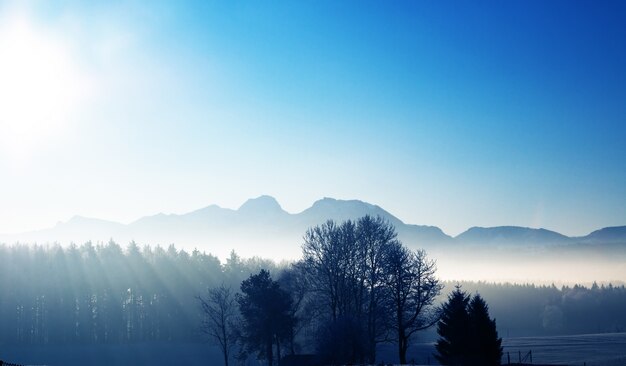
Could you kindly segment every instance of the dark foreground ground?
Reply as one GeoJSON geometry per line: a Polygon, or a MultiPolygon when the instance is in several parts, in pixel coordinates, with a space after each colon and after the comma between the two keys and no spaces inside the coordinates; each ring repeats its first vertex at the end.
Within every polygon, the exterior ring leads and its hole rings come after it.
{"type": "MultiPolygon", "coordinates": [[[[221,364],[221,356],[217,348],[205,344],[189,343],[141,343],[129,345],[104,345],[50,346],[31,346],[9,347],[0,345],[0,359],[10,362],[31,365],[73,366],[84,365],[171,365],[200,366],[221,364]]],[[[519,353],[524,355],[532,351],[534,364],[543,363],[570,365],[584,365],[591,366],[602,365],[611,366],[626,365],[626,333],[567,336],[510,338],[504,340],[505,364],[507,360],[506,353],[510,354],[511,362],[517,362],[519,353]]],[[[433,357],[434,347],[433,343],[418,343],[410,350],[408,359],[422,365],[437,364],[433,357]]],[[[379,362],[393,363],[397,362],[394,345],[384,345],[379,348],[379,362]]],[[[250,360],[249,365],[254,366],[259,363],[250,360]]]]}

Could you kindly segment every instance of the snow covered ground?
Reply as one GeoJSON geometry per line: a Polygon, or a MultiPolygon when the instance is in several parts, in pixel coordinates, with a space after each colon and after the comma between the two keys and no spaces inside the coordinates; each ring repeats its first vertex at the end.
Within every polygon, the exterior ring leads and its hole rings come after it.
{"type": "MultiPolygon", "coordinates": [[[[611,333],[609,334],[599,334],[564,336],[530,337],[508,338],[503,339],[503,345],[504,351],[503,364],[507,363],[507,352],[510,356],[511,362],[517,362],[520,354],[522,358],[532,350],[533,363],[537,364],[580,365],[595,366],[604,365],[609,366],[626,365],[626,333],[611,333]]],[[[413,360],[417,364],[437,364],[432,355],[435,351],[434,343],[421,343],[415,345],[408,354],[408,360],[413,360]]],[[[379,352],[380,361],[396,361],[393,357],[395,349],[393,346],[382,346],[379,352]]]]}
{"type": "Polygon", "coordinates": [[[504,340],[504,352],[510,352],[512,362],[517,360],[518,350],[523,354],[532,349],[534,363],[543,363],[577,365],[583,365],[585,362],[587,366],[598,365],[626,365],[626,333],[611,333],[609,334],[601,334],[566,336],[512,338],[504,340]]]}
{"type": "MultiPolygon", "coordinates": [[[[28,346],[10,347],[0,344],[0,359],[10,362],[31,365],[61,365],[66,366],[81,365],[179,365],[192,366],[219,365],[223,362],[217,348],[205,344],[191,343],[139,343],[126,345],[85,345],[63,346],[28,346]]],[[[626,365],[626,333],[566,336],[509,338],[504,340],[505,364],[507,351],[511,356],[511,362],[518,361],[518,351],[523,355],[532,350],[534,364],[546,363],[567,365],[608,366],[626,365]]],[[[419,365],[435,364],[433,343],[419,343],[410,349],[408,359],[419,365]]],[[[382,345],[378,353],[378,362],[392,363],[397,362],[395,345],[382,345]]],[[[248,366],[255,366],[257,362],[251,361],[248,366]]]]}

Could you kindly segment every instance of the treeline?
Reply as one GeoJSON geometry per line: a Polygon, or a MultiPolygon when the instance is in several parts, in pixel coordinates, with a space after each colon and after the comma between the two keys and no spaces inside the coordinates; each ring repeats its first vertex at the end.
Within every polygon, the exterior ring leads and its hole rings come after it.
{"type": "Polygon", "coordinates": [[[106,244],[61,247],[57,245],[47,247],[18,245],[0,247],[0,316],[1,321],[0,340],[3,344],[109,343],[153,341],[204,341],[201,325],[206,323],[206,314],[198,298],[211,288],[228,288],[250,297],[248,311],[238,297],[239,313],[248,315],[239,332],[261,328],[250,324],[253,320],[272,328],[282,321],[274,316],[277,308],[279,293],[285,296],[280,309],[289,315],[288,326],[258,335],[242,333],[243,339],[254,339],[255,346],[245,345],[246,353],[271,360],[274,347],[278,356],[283,352],[315,351],[333,363],[375,361],[377,344],[394,340],[399,346],[400,359],[405,356],[411,336],[416,332],[433,324],[438,319],[434,300],[443,288],[436,278],[434,262],[426,257],[425,252],[408,250],[397,240],[395,228],[382,218],[366,216],[358,220],[339,223],[330,221],[307,231],[303,238],[303,259],[295,263],[283,266],[258,259],[243,260],[234,253],[222,265],[216,257],[204,253],[179,251],[172,245],[166,249],[137,246],[133,241],[124,249],[112,241],[106,244]]]}
{"type": "MultiPolygon", "coordinates": [[[[114,242],[97,244],[87,243],[77,246],[0,245],[0,344],[43,344],[120,343],[146,341],[206,341],[206,336],[199,327],[205,317],[196,297],[221,284],[238,291],[243,280],[265,268],[283,286],[293,291],[304,286],[293,274],[298,267],[255,258],[243,259],[233,253],[223,264],[214,256],[196,250],[192,252],[177,249],[172,245],[167,248],[143,246],[131,243],[124,247],[114,242]]],[[[477,292],[488,302],[491,315],[496,318],[500,336],[566,334],[626,331],[626,289],[622,286],[565,287],[461,282],[462,288],[470,294],[477,292]]],[[[384,299],[376,294],[373,306],[371,295],[362,290],[365,283],[363,268],[348,260],[348,255],[334,267],[317,266],[315,249],[303,258],[311,265],[307,270],[312,275],[318,271],[319,275],[303,277],[320,281],[332,278],[333,287],[325,287],[324,283],[305,284],[317,288],[318,303],[303,306],[300,314],[319,314],[323,308],[328,310],[323,317],[318,318],[318,325],[335,316],[341,323],[354,324],[352,317],[357,317],[372,330],[365,333],[370,338],[365,345],[387,341],[390,334],[382,332],[377,314],[384,299]]],[[[313,230],[306,241],[321,248],[327,244],[313,230]]],[[[304,326],[308,320],[302,317],[299,337],[314,336],[311,326],[304,326]]],[[[340,252],[326,252],[329,257],[338,258],[356,247],[339,246],[340,252]]],[[[338,334],[330,322],[326,322],[329,335],[338,334]]],[[[446,284],[444,295],[450,291],[455,283],[446,284]]],[[[357,252],[358,259],[367,259],[362,253],[357,252]]],[[[336,228],[330,231],[337,235],[342,231],[336,228]]],[[[327,347],[339,344],[328,341],[327,347]]]]}
{"type": "Polygon", "coordinates": [[[105,244],[86,243],[80,246],[72,245],[66,248],[60,246],[0,245],[0,344],[44,344],[113,343],[143,341],[203,341],[198,325],[202,318],[201,311],[195,298],[209,287],[222,283],[237,285],[250,274],[265,268],[276,271],[277,265],[270,261],[256,258],[243,260],[234,253],[222,264],[216,257],[194,250],[191,254],[172,245],[167,248],[145,246],[141,249],[134,241],[124,248],[112,241],[105,244]]]}
{"type": "MultiPolygon", "coordinates": [[[[597,333],[626,332],[626,286],[600,285],[594,284],[588,287],[579,285],[565,286],[502,283],[498,284],[481,282],[460,282],[462,288],[470,293],[479,293],[489,304],[491,314],[497,319],[499,332],[504,337],[545,335],[588,334],[597,333]]],[[[455,281],[446,285],[455,285],[455,281]]]]}

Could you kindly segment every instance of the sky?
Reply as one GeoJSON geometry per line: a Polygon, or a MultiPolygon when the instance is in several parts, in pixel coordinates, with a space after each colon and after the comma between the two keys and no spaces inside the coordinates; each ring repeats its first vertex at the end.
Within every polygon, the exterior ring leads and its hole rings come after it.
{"type": "Polygon", "coordinates": [[[287,212],[298,213],[320,198],[358,199],[379,205],[407,223],[437,226],[453,236],[473,226],[517,225],[552,229],[568,235],[584,235],[600,227],[626,225],[626,21],[626,3],[619,1],[500,1],[478,2],[418,1],[269,1],[265,2],[213,1],[0,1],[0,234],[48,228],[77,214],[126,223],[157,212],[184,213],[212,204],[235,209],[249,198],[265,194],[274,196],[287,212]]]}

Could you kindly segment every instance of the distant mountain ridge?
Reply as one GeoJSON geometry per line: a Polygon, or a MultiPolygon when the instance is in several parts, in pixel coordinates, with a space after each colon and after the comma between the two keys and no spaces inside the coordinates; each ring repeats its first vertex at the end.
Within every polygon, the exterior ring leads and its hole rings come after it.
{"type": "Polygon", "coordinates": [[[578,238],[579,239],[586,242],[601,242],[608,243],[623,242],[626,237],[626,226],[618,226],[614,227],[608,227],[597,230],[584,237],[578,238]]]}
{"type": "Polygon", "coordinates": [[[435,248],[478,245],[487,246],[547,246],[580,243],[626,243],[626,226],[603,228],[583,237],[569,237],[550,230],[512,226],[490,227],[473,227],[453,238],[435,226],[406,224],[379,206],[358,200],[340,200],[327,197],[317,201],[310,207],[299,213],[292,214],[285,211],[273,196],[261,196],[248,200],[236,210],[212,205],[183,214],[159,214],[143,217],[127,225],[114,222],[77,216],[52,228],[14,235],[0,236],[0,242],[10,243],[17,242],[59,243],[105,242],[112,238],[122,245],[133,240],[141,244],[153,244],[168,245],[172,243],[182,247],[197,248],[222,256],[235,247],[242,255],[263,255],[267,253],[279,253],[284,258],[290,259],[299,257],[302,237],[307,228],[323,223],[329,219],[340,221],[355,219],[367,215],[383,217],[396,227],[399,238],[410,247],[435,248]]]}
{"type": "Polygon", "coordinates": [[[490,243],[509,244],[521,243],[532,244],[559,243],[566,243],[573,239],[559,233],[541,228],[538,229],[514,226],[501,226],[499,227],[491,227],[487,228],[479,227],[473,227],[457,236],[454,240],[470,243],[481,243],[486,244],[490,243]]]}

